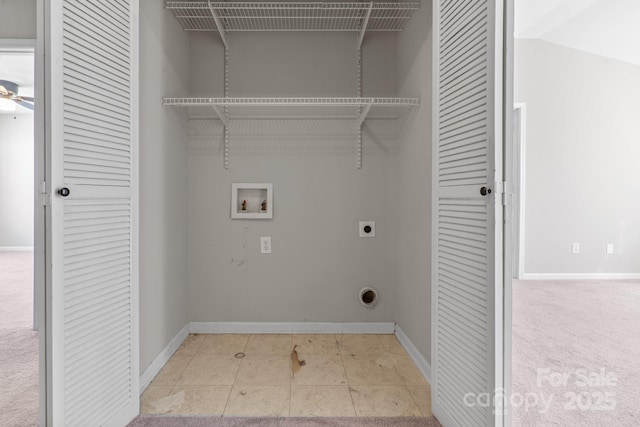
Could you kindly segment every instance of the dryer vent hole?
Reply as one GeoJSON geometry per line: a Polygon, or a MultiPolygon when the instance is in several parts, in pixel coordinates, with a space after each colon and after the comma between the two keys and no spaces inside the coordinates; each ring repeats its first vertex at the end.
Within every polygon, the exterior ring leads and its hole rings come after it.
{"type": "Polygon", "coordinates": [[[375,300],[375,293],[372,291],[367,291],[363,294],[362,299],[365,304],[370,304],[374,302],[375,300]]]}
{"type": "Polygon", "coordinates": [[[376,290],[371,288],[365,288],[360,291],[360,302],[364,305],[368,307],[370,307],[376,304],[377,302],[378,296],[376,290]]]}

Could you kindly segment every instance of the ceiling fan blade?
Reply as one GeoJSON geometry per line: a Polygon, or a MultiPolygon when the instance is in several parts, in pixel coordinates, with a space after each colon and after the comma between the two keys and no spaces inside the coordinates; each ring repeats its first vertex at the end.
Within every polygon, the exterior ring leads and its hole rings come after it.
{"type": "Polygon", "coordinates": [[[34,110],[34,105],[28,102],[21,100],[16,100],[15,102],[20,105],[31,110],[34,110]]]}
{"type": "Polygon", "coordinates": [[[0,85],[0,95],[8,95],[9,93],[7,89],[2,85],[0,85]]]}
{"type": "Polygon", "coordinates": [[[22,96],[21,95],[17,97],[21,100],[27,101],[33,103],[35,98],[31,97],[22,96]]]}

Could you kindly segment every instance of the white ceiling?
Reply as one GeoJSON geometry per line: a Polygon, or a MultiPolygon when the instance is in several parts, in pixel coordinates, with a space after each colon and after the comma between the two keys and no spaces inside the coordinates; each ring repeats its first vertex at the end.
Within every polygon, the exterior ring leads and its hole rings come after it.
{"type": "Polygon", "coordinates": [[[33,89],[34,83],[34,61],[33,54],[17,53],[6,53],[0,51],[0,80],[6,80],[11,81],[19,85],[21,89],[33,89]]]}
{"type": "Polygon", "coordinates": [[[538,39],[583,51],[635,64],[640,65],[640,0],[515,0],[515,38],[538,39]]]}
{"type": "MultiPolygon", "coordinates": [[[[0,80],[7,80],[15,83],[19,85],[18,94],[25,96],[33,96],[34,92],[34,58],[33,53],[11,52],[0,51],[0,80]]],[[[15,113],[30,113],[33,111],[23,107],[18,104],[15,113]]],[[[6,114],[14,114],[9,112],[3,112],[6,114]]]]}

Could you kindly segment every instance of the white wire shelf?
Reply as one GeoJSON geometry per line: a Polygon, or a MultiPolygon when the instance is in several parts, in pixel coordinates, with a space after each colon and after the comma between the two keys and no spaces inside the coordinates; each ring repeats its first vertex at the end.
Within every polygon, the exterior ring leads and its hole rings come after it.
{"type": "Polygon", "coordinates": [[[171,10],[186,31],[218,31],[223,32],[246,31],[401,31],[412,15],[420,6],[420,2],[215,2],[199,1],[185,2],[165,1],[166,9],[171,10]]]}
{"type": "Polygon", "coordinates": [[[362,169],[362,131],[365,120],[370,119],[392,119],[397,120],[404,116],[412,108],[419,106],[421,101],[417,98],[347,97],[268,98],[206,98],[202,97],[198,98],[163,98],[163,105],[168,106],[190,107],[189,116],[201,119],[219,119],[223,126],[224,136],[224,165],[225,169],[229,167],[229,128],[231,124],[238,123],[242,120],[306,120],[318,123],[322,120],[350,120],[354,125],[348,125],[355,133],[357,145],[356,151],[357,155],[356,164],[358,169],[362,169]],[[200,115],[202,109],[209,115],[200,115]]]}
{"type": "Polygon", "coordinates": [[[273,119],[335,119],[356,120],[359,126],[365,119],[397,119],[410,108],[420,105],[419,98],[392,98],[372,97],[368,98],[348,97],[312,97],[310,98],[163,98],[163,105],[168,106],[199,107],[211,107],[220,120],[224,122],[228,120],[273,119]]]}

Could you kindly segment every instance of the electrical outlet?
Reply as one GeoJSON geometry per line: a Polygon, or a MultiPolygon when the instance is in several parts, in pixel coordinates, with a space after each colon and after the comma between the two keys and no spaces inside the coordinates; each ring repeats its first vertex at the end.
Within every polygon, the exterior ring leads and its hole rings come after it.
{"type": "Polygon", "coordinates": [[[613,254],[614,252],[614,245],[612,244],[607,244],[606,249],[606,253],[609,254],[613,254]]]}
{"type": "Polygon", "coordinates": [[[579,254],[580,252],[580,243],[578,243],[574,242],[572,246],[572,253],[575,254],[579,254]]]}
{"type": "Polygon", "coordinates": [[[268,254],[272,253],[271,238],[271,236],[262,236],[264,237],[260,237],[260,249],[262,254],[268,254]]]}

